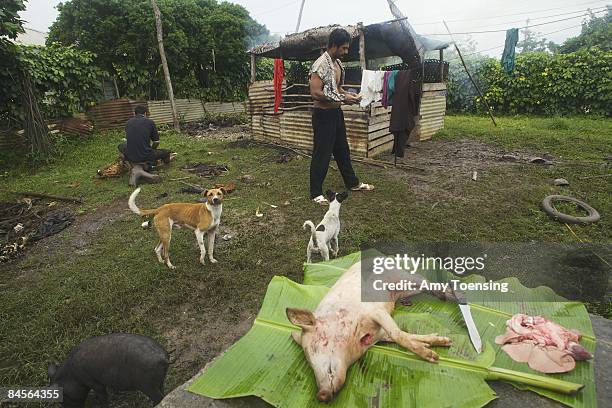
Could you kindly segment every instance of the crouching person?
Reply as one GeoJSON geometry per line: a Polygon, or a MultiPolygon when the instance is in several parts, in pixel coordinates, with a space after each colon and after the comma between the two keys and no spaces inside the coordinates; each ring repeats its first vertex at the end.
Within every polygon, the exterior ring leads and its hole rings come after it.
{"type": "Polygon", "coordinates": [[[149,182],[160,182],[159,176],[148,173],[151,169],[159,160],[169,164],[171,152],[165,149],[158,149],[159,143],[159,135],[154,121],[149,118],[149,113],[146,107],[139,105],[134,109],[134,117],[127,122],[125,129],[127,142],[117,146],[125,160],[130,163],[130,185],[137,185],[139,180],[142,178],[149,182]]]}

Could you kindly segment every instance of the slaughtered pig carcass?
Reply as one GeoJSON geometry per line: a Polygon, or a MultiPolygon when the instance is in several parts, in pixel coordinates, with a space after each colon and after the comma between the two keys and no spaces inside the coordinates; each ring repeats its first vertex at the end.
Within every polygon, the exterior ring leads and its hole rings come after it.
{"type": "MultiPolygon", "coordinates": [[[[318,389],[317,398],[320,402],[330,402],[344,384],[348,368],[356,361],[365,354],[368,349],[379,341],[394,342],[432,363],[438,362],[438,355],[429,347],[434,346],[451,346],[450,338],[432,334],[422,335],[406,333],[400,329],[392,317],[396,301],[418,294],[420,290],[394,291],[384,291],[385,302],[361,302],[361,268],[362,262],[358,262],[345,272],[321,301],[314,312],[303,309],[287,308],[286,313],[290,322],[301,328],[301,332],[292,332],[292,337],[303,349],[306,358],[314,372],[318,389]]],[[[438,297],[457,301],[456,293],[448,292],[430,292],[438,297]]],[[[424,278],[416,274],[408,275],[410,280],[415,282],[415,287],[419,287],[424,278]]],[[[396,272],[397,280],[406,278],[406,273],[396,272]]],[[[392,272],[385,272],[391,277],[392,272]]]]}

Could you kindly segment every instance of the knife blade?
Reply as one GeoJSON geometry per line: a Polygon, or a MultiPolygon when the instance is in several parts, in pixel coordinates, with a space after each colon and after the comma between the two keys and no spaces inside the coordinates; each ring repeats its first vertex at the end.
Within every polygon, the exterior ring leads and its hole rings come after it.
{"type": "Polygon", "coordinates": [[[472,343],[478,354],[480,354],[482,350],[482,341],[476,326],[472,317],[470,306],[466,303],[460,303],[459,306],[468,330],[469,336],[472,343]]]}

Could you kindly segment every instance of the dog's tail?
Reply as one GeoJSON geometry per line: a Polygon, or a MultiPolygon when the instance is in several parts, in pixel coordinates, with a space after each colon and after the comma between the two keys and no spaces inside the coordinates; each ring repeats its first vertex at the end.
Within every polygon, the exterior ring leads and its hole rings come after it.
{"type": "Polygon", "coordinates": [[[138,208],[135,202],[136,198],[142,189],[139,187],[132,193],[129,199],[128,204],[129,207],[131,211],[138,215],[142,216],[151,215],[157,214],[158,210],[159,209],[146,210],[142,210],[138,208]]]}
{"type": "Polygon", "coordinates": [[[309,221],[305,221],[303,225],[303,229],[305,229],[308,227],[310,227],[311,231],[311,236],[315,247],[318,248],[318,244],[316,236],[316,228],[312,221],[308,220],[309,221]]]}

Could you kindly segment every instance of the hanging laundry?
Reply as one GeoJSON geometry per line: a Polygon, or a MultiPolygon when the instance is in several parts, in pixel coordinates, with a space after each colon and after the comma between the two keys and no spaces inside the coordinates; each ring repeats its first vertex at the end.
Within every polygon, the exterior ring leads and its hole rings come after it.
{"type": "Polygon", "coordinates": [[[392,106],[392,102],[393,96],[395,89],[395,81],[398,71],[391,71],[391,74],[389,75],[388,82],[387,87],[388,85],[387,96],[387,106],[392,106]]]}
{"type": "Polygon", "coordinates": [[[514,70],[515,66],[515,48],[518,41],[519,35],[519,30],[515,28],[506,31],[506,35],[505,46],[502,56],[501,61],[502,66],[505,72],[509,74],[514,70]]]}
{"type": "Polygon", "coordinates": [[[363,109],[372,103],[381,100],[383,89],[384,71],[380,71],[362,70],[361,94],[362,98],[360,105],[363,109]]]}
{"type": "Polygon", "coordinates": [[[398,71],[395,77],[394,87],[393,102],[391,114],[389,131],[394,134],[394,146],[392,152],[397,157],[404,157],[404,152],[409,136],[416,124],[415,118],[419,113],[422,88],[422,82],[413,79],[412,71],[398,71]]]}
{"type": "Polygon", "coordinates": [[[383,81],[382,99],[381,102],[383,107],[387,108],[387,104],[388,84],[388,80],[390,73],[390,71],[384,72],[383,81]]]}
{"type": "Polygon", "coordinates": [[[382,103],[383,107],[387,108],[392,105],[392,99],[395,88],[395,78],[398,71],[388,71],[385,75],[384,89],[383,92],[382,103]]]}
{"type": "Polygon", "coordinates": [[[591,353],[579,344],[581,333],[576,330],[569,330],[540,316],[530,316],[522,314],[516,314],[506,322],[507,327],[505,334],[496,337],[495,343],[503,345],[502,349],[515,361],[527,363],[533,369],[545,373],[561,373],[570,371],[574,369],[576,360],[587,360],[592,358],[591,353]]]}
{"type": "Polygon", "coordinates": [[[285,74],[284,65],[284,61],[281,59],[274,59],[274,97],[275,95],[274,104],[274,113],[277,113],[282,102],[282,90],[283,82],[285,74]]]}

